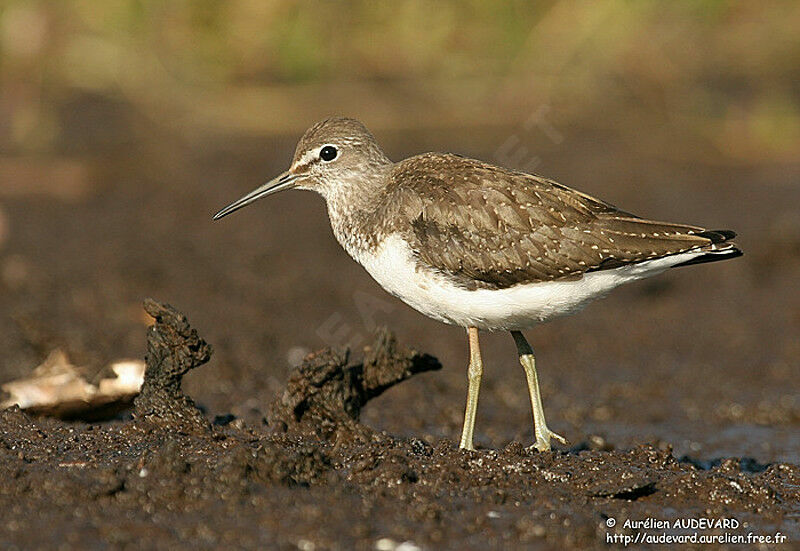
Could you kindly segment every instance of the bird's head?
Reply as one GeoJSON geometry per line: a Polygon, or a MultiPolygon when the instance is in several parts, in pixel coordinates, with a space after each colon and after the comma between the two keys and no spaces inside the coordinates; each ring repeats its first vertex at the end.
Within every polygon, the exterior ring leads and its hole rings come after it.
{"type": "Polygon", "coordinates": [[[367,184],[391,164],[368,129],[357,120],[348,118],[329,118],[309,128],[299,141],[289,170],[285,172],[219,211],[213,218],[219,219],[263,197],[288,189],[296,188],[315,191],[327,199],[343,189],[362,184],[367,184]]]}

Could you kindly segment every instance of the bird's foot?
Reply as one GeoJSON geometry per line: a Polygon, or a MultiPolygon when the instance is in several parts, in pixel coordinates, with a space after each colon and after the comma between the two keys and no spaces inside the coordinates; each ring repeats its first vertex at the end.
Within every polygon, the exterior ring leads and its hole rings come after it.
{"type": "Polygon", "coordinates": [[[543,431],[536,431],[536,442],[531,447],[541,452],[551,451],[551,439],[553,439],[564,445],[568,445],[568,441],[563,437],[545,427],[543,431]]]}

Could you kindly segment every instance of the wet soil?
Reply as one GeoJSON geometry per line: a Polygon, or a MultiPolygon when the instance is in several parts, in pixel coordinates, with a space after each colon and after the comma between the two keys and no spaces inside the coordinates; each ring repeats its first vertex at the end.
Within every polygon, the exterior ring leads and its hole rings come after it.
{"type": "MultiPolygon", "coordinates": [[[[296,136],[274,139],[214,135],[190,138],[127,113],[115,122],[122,139],[110,140],[106,128],[67,128],[62,155],[83,166],[80,196],[1,196],[6,239],[0,246],[0,381],[23,376],[57,347],[92,374],[119,357],[148,357],[148,380],[132,411],[105,422],[83,422],[34,417],[12,408],[0,413],[0,549],[189,548],[381,549],[446,548],[601,548],[616,534],[783,535],[800,542],[800,338],[800,167],[795,163],[742,163],[710,150],[699,160],[648,145],[650,138],[594,128],[562,128],[563,143],[526,135],[526,143],[542,157],[538,171],[643,215],[738,230],[745,257],[730,262],[687,268],[618,291],[578,315],[531,330],[549,424],[573,443],[546,454],[528,450],[532,432],[524,380],[509,335],[483,336],[485,370],[473,453],[456,449],[466,390],[466,341],[462,331],[427,320],[385,294],[333,241],[320,199],[298,192],[253,206],[217,224],[209,220],[215,210],[284,169],[296,136]],[[673,520],[734,519],[737,527],[683,528],[673,520]],[[669,529],[624,527],[627,519],[669,521],[669,529]],[[142,308],[146,296],[160,297],[181,311],[153,302],[142,308]]],[[[379,134],[392,158],[442,148],[494,161],[493,153],[517,128],[379,134]]],[[[673,144],[686,138],[655,125],[642,130],[673,144]]]]}
{"type": "Polygon", "coordinates": [[[3,491],[6,546],[21,548],[47,547],[56,542],[83,548],[102,541],[125,547],[266,547],[305,548],[442,547],[500,547],[534,543],[586,547],[603,543],[608,535],[631,538],[648,531],[624,528],[625,519],[657,519],[673,526],[652,533],[693,534],[698,529],[674,524],[688,519],[735,523],[700,530],[721,537],[751,532],[799,534],[791,527],[800,506],[800,466],[784,463],[764,465],[752,459],[731,458],[709,463],[676,458],[670,445],[642,445],[614,452],[600,438],[554,453],[535,452],[514,441],[500,450],[462,451],[446,439],[431,445],[417,438],[397,438],[359,423],[359,411],[370,399],[412,375],[441,367],[434,358],[398,347],[393,335],[382,329],[365,351],[362,363],[348,364],[348,354],[327,349],[307,356],[290,377],[285,392],[276,399],[262,425],[254,426],[229,418],[217,418],[212,426],[181,389],[181,376],[209,360],[210,348],[189,326],[185,317],[170,307],[148,299],[144,308],[157,320],[148,333],[147,373],[131,421],[100,425],[72,425],[32,418],[15,408],[0,413],[3,491]],[[60,535],[47,528],[53,522],[62,522],[60,535]]]}

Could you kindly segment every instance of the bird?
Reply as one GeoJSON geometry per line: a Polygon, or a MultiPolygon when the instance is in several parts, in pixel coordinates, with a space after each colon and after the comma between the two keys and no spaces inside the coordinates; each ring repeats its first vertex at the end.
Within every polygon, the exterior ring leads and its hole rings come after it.
{"type": "Polygon", "coordinates": [[[483,368],[478,331],[510,331],[526,378],[532,411],[535,442],[531,447],[542,452],[551,450],[552,440],[568,445],[566,439],[547,428],[533,350],[521,331],[560,316],[571,314],[620,285],[660,274],[671,268],[730,259],[742,255],[731,230],[710,230],[697,226],[644,219],[553,180],[450,153],[429,152],[392,163],[365,125],[353,118],[331,117],[311,126],[299,140],[289,169],[213,215],[215,221],[264,197],[289,189],[313,190],[324,198],[332,230],[338,242],[384,289],[419,312],[438,321],[466,329],[469,348],[466,407],[460,442],[461,449],[474,450],[474,427],[483,368]]]}

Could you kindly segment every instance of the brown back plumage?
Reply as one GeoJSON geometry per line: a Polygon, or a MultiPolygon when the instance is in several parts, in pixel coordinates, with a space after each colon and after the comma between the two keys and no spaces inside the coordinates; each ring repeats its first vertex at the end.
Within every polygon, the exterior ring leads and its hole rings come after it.
{"type": "Polygon", "coordinates": [[[547,179],[506,169],[451,154],[428,153],[404,160],[393,167],[382,210],[393,211],[395,215],[382,218],[393,221],[389,231],[399,231],[408,239],[421,262],[452,277],[466,287],[506,288],[518,284],[579,277],[585,272],[607,269],[703,248],[718,250],[720,246],[740,254],[732,243],[722,244],[735,235],[732,231],[709,231],[699,227],[646,220],[620,210],[607,203],[547,179]]]}

